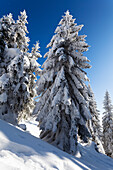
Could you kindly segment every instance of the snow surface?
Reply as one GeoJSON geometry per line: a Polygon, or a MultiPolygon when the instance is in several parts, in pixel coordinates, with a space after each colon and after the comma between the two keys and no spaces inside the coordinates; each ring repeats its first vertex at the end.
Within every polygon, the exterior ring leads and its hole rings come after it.
{"type": "Polygon", "coordinates": [[[29,121],[30,122],[25,122],[27,129],[27,131],[24,131],[19,128],[14,126],[7,123],[2,120],[0,120],[0,141],[1,139],[0,146],[0,170],[76,170],[85,169],[83,170],[91,169],[96,170],[94,169],[103,170],[112,170],[113,168],[113,159],[110,158],[105,155],[98,153],[92,148],[94,148],[94,144],[93,143],[89,146],[84,147],[80,145],[79,147],[81,151],[82,157],[75,157],[68,154],[58,149],[53,146],[30,134],[31,133],[34,135],[39,133],[38,126],[37,128],[37,124],[38,123],[33,120],[29,121]],[[38,133],[36,133],[36,128],[37,130],[38,133]]]}

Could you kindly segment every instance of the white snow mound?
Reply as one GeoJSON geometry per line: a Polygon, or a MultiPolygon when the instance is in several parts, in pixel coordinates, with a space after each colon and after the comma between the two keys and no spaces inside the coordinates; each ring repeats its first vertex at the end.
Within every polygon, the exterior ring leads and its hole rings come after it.
{"type": "MultiPolygon", "coordinates": [[[[82,156],[80,158],[72,156],[60,150],[36,137],[31,135],[29,132],[21,130],[20,128],[16,127],[5,122],[1,120],[0,121],[0,170],[79,170],[83,169],[85,170],[89,169],[108,170],[113,169],[113,159],[110,158],[102,154],[96,152],[94,149],[93,142],[91,146],[84,147],[79,145],[82,156]]],[[[29,123],[27,121],[26,126],[27,127],[33,130],[34,128],[36,132],[37,125],[34,121],[29,123]]]]}

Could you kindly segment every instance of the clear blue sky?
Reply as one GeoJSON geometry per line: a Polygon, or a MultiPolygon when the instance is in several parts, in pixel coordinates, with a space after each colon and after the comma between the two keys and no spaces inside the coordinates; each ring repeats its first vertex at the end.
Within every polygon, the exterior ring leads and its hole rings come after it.
{"type": "MultiPolygon", "coordinates": [[[[91,46],[88,52],[86,52],[86,56],[91,60],[92,69],[87,70],[88,76],[90,79],[91,85],[94,92],[98,107],[102,111],[103,104],[103,100],[106,89],[108,90],[111,96],[113,102],[113,0],[17,0],[19,1],[13,0],[1,0],[0,5],[0,17],[9,13],[12,13],[15,19],[17,19],[18,14],[25,9],[27,11],[29,26],[28,24],[29,36],[31,40],[30,46],[35,43],[38,39],[40,43],[40,49],[42,56],[47,51],[46,46],[50,41],[50,40],[54,34],[54,31],[60,20],[65,11],[68,9],[73,16],[78,24],[85,24],[80,34],[87,34],[87,43],[91,46]]],[[[38,62],[43,63],[43,58],[38,62]]]]}

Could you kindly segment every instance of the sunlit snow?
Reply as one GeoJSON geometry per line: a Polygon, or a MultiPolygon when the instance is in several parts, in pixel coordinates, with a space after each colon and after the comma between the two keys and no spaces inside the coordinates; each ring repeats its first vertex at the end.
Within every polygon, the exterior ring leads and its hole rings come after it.
{"type": "Polygon", "coordinates": [[[77,157],[72,156],[62,151],[43,141],[37,137],[35,136],[39,136],[38,122],[34,121],[34,119],[32,119],[24,123],[26,124],[27,129],[28,130],[24,131],[17,127],[15,127],[1,120],[0,121],[0,141],[1,139],[0,146],[0,170],[75,170],[86,169],[84,170],[92,169],[105,170],[110,169],[108,170],[113,169],[113,160],[110,158],[106,156],[96,152],[94,149],[94,145],[93,143],[89,146],[83,146],[79,145],[82,157],[79,156],[81,155],[77,155],[77,157]]]}

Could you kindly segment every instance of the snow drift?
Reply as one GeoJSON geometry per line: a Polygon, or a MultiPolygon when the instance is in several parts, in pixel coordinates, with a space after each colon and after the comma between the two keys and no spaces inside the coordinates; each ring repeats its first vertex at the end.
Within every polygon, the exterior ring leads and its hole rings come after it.
{"type": "MultiPolygon", "coordinates": [[[[36,137],[32,135],[28,132],[24,131],[19,128],[9,124],[1,120],[0,121],[0,169],[5,170],[45,170],[56,170],[54,169],[61,170],[73,170],[86,169],[84,170],[91,169],[103,169],[101,170],[113,169],[113,160],[105,155],[98,153],[93,149],[94,145],[93,143],[89,146],[84,147],[80,145],[80,150],[82,155],[80,158],[72,156],[56,148],[36,137]]],[[[36,132],[36,127],[37,129],[37,133],[38,131],[37,125],[33,122],[28,123],[27,121],[26,126],[28,127],[36,132]]]]}

